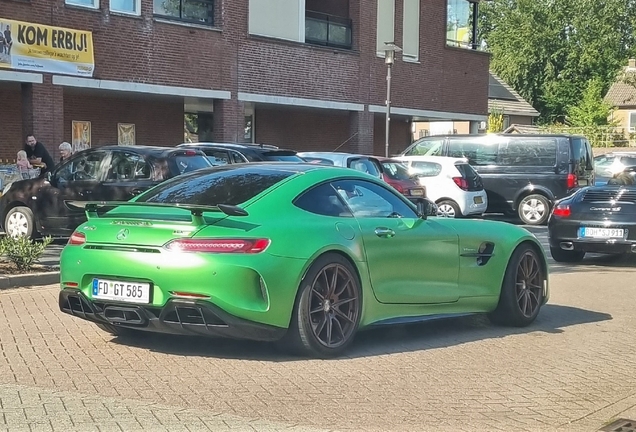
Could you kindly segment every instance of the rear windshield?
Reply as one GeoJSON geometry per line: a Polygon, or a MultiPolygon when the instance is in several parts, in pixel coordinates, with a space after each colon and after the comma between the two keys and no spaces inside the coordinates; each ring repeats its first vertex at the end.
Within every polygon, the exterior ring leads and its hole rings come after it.
{"type": "Polygon", "coordinates": [[[411,166],[412,170],[417,176],[430,177],[434,177],[440,174],[442,167],[440,164],[432,162],[418,161],[414,161],[411,166]]]}
{"type": "Polygon", "coordinates": [[[195,154],[191,155],[185,154],[174,154],[169,159],[170,170],[173,175],[178,175],[197,170],[203,168],[211,166],[211,164],[206,156],[202,154],[195,154]]]}
{"type": "Polygon", "coordinates": [[[283,180],[294,174],[294,171],[288,171],[259,168],[234,168],[228,167],[219,167],[212,170],[198,173],[193,173],[166,181],[138,197],[137,202],[170,203],[202,205],[211,206],[221,204],[236,205],[246,202],[283,180]]]}
{"type": "Polygon", "coordinates": [[[409,180],[410,176],[407,168],[403,165],[399,163],[395,162],[382,162],[385,174],[392,180],[409,180]]]}
{"type": "Polygon", "coordinates": [[[268,161],[279,161],[300,162],[304,162],[304,160],[300,157],[293,151],[273,151],[269,152],[263,152],[263,160],[268,161]]]}
{"type": "Polygon", "coordinates": [[[376,177],[380,177],[380,170],[378,166],[368,159],[355,159],[350,162],[349,168],[351,168],[359,171],[368,173],[376,177]]]}

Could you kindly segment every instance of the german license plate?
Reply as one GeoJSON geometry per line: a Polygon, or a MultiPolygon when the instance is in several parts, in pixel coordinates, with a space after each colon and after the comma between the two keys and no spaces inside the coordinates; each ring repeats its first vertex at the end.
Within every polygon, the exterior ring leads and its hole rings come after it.
{"type": "Polygon", "coordinates": [[[93,299],[98,299],[138,303],[149,303],[150,297],[150,283],[119,281],[94,278],[92,286],[92,295],[93,299]]]}
{"type": "Polygon", "coordinates": [[[587,238],[624,238],[625,233],[625,229],[611,228],[583,227],[579,229],[579,236],[587,238]]]}
{"type": "Polygon", "coordinates": [[[483,202],[483,197],[479,196],[475,196],[473,199],[474,203],[477,204],[482,204],[483,202]]]}

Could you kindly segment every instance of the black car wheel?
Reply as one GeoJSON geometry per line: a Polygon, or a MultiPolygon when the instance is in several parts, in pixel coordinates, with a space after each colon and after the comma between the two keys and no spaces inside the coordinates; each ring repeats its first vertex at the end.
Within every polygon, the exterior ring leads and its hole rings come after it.
{"type": "Polygon", "coordinates": [[[518,209],[518,216],[524,224],[531,225],[541,225],[546,222],[550,214],[550,205],[549,201],[545,196],[538,194],[532,194],[525,197],[519,202],[518,209]]]}
{"type": "Polygon", "coordinates": [[[342,353],[354,339],[360,319],[362,302],[360,281],[355,270],[348,260],[338,254],[329,253],[320,257],[312,264],[300,285],[289,329],[283,342],[296,353],[324,358],[334,357],[342,353]]]}
{"type": "Polygon", "coordinates": [[[15,237],[26,236],[24,237],[31,238],[35,237],[36,231],[34,228],[34,215],[30,208],[25,206],[18,206],[9,210],[4,221],[4,226],[5,232],[8,236],[15,237]]]}
{"type": "Polygon", "coordinates": [[[557,262],[572,263],[581,262],[586,254],[584,251],[566,250],[554,247],[550,247],[550,251],[553,259],[557,262]]]}
{"type": "Polygon", "coordinates": [[[499,302],[496,309],[488,315],[491,321],[498,324],[520,327],[529,325],[535,320],[543,303],[544,283],[546,279],[546,270],[542,260],[535,248],[527,244],[522,244],[515,251],[510,258],[503,281],[499,302]]]}

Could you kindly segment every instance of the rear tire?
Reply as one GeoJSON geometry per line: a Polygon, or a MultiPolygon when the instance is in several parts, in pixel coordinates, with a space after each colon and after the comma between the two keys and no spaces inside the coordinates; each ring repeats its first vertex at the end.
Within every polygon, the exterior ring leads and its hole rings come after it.
{"type": "Polygon", "coordinates": [[[8,211],[4,221],[4,229],[7,236],[16,237],[24,236],[30,239],[35,238],[37,233],[34,226],[34,215],[30,208],[25,206],[16,206],[8,211]]]}
{"type": "Polygon", "coordinates": [[[586,253],[587,252],[581,251],[574,251],[576,250],[569,251],[554,247],[550,246],[550,250],[552,258],[557,262],[568,263],[577,263],[582,261],[586,253]]]}
{"type": "Polygon", "coordinates": [[[549,217],[550,213],[550,205],[549,201],[545,196],[538,194],[531,194],[520,200],[518,207],[518,216],[524,224],[531,225],[541,225],[545,223],[549,217]]]}
{"type": "Polygon", "coordinates": [[[294,306],[290,326],[284,338],[280,341],[286,348],[299,355],[323,358],[330,358],[342,354],[352,342],[357,331],[361,315],[362,293],[360,282],[355,269],[348,260],[339,254],[329,253],[318,258],[311,266],[301,282],[294,306]]]}
{"type": "Polygon", "coordinates": [[[437,213],[438,217],[457,218],[461,217],[462,215],[461,211],[457,203],[451,200],[442,200],[437,203],[438,209],[437,213]]]}
{"type": "Polygon", "coordinates": [[[496,309],[487,316],[495,324],[518,327],[523,327],[532,323],[536,318],[543,303],[543,281],[548,277],[541,257],[534,247],[527,244],[522,244],[515,250],[510,259],[507,266],[501,290],[499,302],[496,309]]]}

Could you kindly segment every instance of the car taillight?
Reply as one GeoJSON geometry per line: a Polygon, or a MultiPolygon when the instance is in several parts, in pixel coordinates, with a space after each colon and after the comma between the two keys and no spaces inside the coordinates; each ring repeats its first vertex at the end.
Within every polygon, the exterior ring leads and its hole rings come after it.
{"type": "Polygon", "coordinates": [[[86,237],[84,233],[75,231],[76,232],[73,232],[68,241],[68,245],[81,245],[85,243],[86,241],[86,237]]]}
{"type": "Polygon", "coordinates": [[[468,189],[468,183],[466,179],[462,177],[453,177],[453,180],[460,189],[467,191],[468,189]]]}
{"type": "Polygon", "coordinates": [[[403,194],[404,192],[404,188],[399,184],[395,184],[394,187],[397,191],[403,194]]]}
{"type": "Polygon", "coordinates": [[[269,239],[208,239],[202,238],[200,239],[176,239],[168,242],[164,246],[167,250],[178,252],[194,252],[217,253],[242,253],[251,254],[260,253],[267,249],[271,242],[269,239]]]}
{"type": "Polygon", "coordinates": [[[566,217],[566,218],[571,216],[571,210],[569,205],[564,205],[560,204],[555,207],[553,211],[553,215],[557,217],[566,217]]]}
{"type": "Polygon", "coordinates": [[[571,189],[577,186],[578,180],[576,175],[571,173],[567,175],[567,188],[570,189],[571,189]]]}
{"type": "Polygon", "coordinates": [[[186,150],[184,154],[187,156],[192,156],[197,154],[198,153],[194,150],[186,150]]]}

